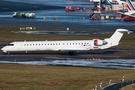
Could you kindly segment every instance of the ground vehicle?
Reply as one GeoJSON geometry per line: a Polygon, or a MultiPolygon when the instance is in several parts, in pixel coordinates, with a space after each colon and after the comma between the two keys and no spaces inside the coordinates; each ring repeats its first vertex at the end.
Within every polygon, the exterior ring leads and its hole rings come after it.
{"type": "Polygon", "coordinates": [[[89,16],[90,20],[101,20],[101,17],[99,13],[93,13],[93,14],[89,16]]]}
{"type": "Polygon", "coordinates": [[[134,17],[126,16],[124,19],[124,21],[135,21],[135,18],[134,17]]]}
{"type": "Polygon", "coordinates": [[[69,6],[66,6],[65,10],[68,11],[69,11],[69,6]]]}
{"type": "Polygon", "coordinates": [[[76,10],[80,10],[80,6],[78,6],[77,5],[76,10]]]}
{"type": "Polygon", "coordinates": [[[74,7],[72,7],[71,6],[70,11],[75,11],[74,7]]]}
{"type": "Polygon", "coordinates": [[[82,10],[85,11],[86,9],[86,7],[82,7],[82,10]]]}
{"type": "Polygon", "coordinates": [[[24,13],[14,12],[13,17],[18,18],[20,17],[25,18],[36,18],[35,13],[24,13]]]}
{"type": "Polygon", "coordinates": [[[20,13],[16,12],[14,12],[13,17],[16,17],[17,18],[21,16],[20,13]]]}
{"type": "Polygon", "coordinates": [[[74,7],[68,6],[66,6],[65,10],[68,11],[75,11],[74,7]]]}

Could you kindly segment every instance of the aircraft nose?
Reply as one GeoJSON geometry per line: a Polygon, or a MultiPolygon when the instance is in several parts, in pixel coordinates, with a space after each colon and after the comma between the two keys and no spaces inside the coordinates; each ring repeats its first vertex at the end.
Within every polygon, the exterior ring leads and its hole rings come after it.
{"type": "Polygon", "coordinates": [[[3,52],[7,52],[6,49],[6,47],[4,47],[1,49],[3,52]]]}
{"type": "Polygon", "coordinates": [[[1,50],[3,51],[4,50],[4,46],[1,50]]]}

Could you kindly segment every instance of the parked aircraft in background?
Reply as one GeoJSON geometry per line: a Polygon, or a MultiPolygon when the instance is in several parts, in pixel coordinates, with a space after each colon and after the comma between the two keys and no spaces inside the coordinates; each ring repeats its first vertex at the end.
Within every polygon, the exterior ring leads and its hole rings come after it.
{"type": "MultiPolygon", "coordinates": [[[[115,7],[115,9],[120,10],[121,10],[121,7],[124,7],[122,6],[126,4],[126,0],[90,0],[90,2],[93,2],[95,6],[94,6],[93,10],[94,9],[100,8],[100,10],[103,8],[105,8],[105,5],[113,5],[111,4],[115,5],[118,5],[116,8],[114,5],[113,9],[115,7]]],[[[134,0],[131,0],[131,2],[135,4],[134,0]]]]}
{"type": "Polygon", "coordinates": [[[96,9],[100,10],[104,10],[105,9],[105,5],[107,5],[116,4],[117,6],[118,2],[112,2],[112,0],[111,1],[109,0],[90,0],[90,2],[93,2],[95,6],[94,7],[93,9],[97,10],[96,9]]]}
{"type": "Polygon", "coordinates": [[[112,2],[113,1],[107,0],[100,0],[101,5],[106,5],[117,4],[112,2]]]}
{"type": "Polygon", "coordinates": [[[69,51],[69,54],[71,54],[75,51],[79,51],[92,50],[101,49],[105,49],[115,46],[119,45],[119,42],[122,37],[124,33],[125,32],[129,33],[132,32],[125,29],[117,29],[113,35],[109,38],[102,40],[98,39],[88,40],[71,40],[65,41],[67,40],[59,41],[23,41],[13,42],[2,48],[1,50],[6,53],[6,52],[10,53],[8,52],[19,51],[26,51],[24,52],[31,51],[43,51],[47,50],[58,51],[69,51]]]}
{"type": "Polygon", "coordinates": [[[135,19],[135,9],[132,3],[131,4],[131,0],[126,0],[127,4],[126,7],[127,5],[128,11],[129,12],[117,12],[122,15],[122,22],[124,20],[128,20],[129,18],[129,21],[134,21],[135,19]]]}
{"type": "MultiPolygon", "coordinates": [[[[111,3],[121,4],[126,2],[123,0],[107,0],[107,2],[113,2],[111,3]]],[[[106,1],[104,0],[90,0],[90,2],[97,3],[98,3],[101,2],[99,3],[106,1]]],[[[134,1],[135,0],[133,0],[133,1],[134,1]]]]}

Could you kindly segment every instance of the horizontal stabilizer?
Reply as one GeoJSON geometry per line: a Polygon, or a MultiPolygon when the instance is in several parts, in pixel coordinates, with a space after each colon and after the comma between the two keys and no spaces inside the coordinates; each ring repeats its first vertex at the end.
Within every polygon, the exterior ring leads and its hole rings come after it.
{"type": "Polygon", "coordinates": [[[128,33],[129,34],[134,32],[132,31],[120,31],[118,32],[124,33],[128,33]]]}

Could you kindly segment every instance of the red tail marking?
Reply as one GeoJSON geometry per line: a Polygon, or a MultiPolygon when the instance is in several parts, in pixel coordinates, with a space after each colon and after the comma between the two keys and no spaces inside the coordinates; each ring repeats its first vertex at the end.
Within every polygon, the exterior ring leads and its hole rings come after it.
{"type": "Polygon", "coordinates": [[[130,9],[129,5],[127,5],[128,8],[131,12],[131,7],[130,9]]]}

